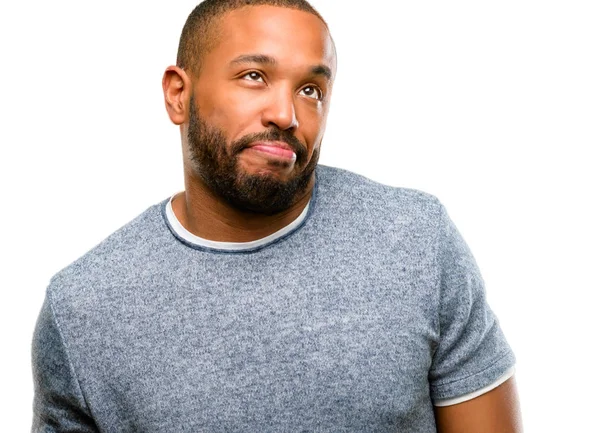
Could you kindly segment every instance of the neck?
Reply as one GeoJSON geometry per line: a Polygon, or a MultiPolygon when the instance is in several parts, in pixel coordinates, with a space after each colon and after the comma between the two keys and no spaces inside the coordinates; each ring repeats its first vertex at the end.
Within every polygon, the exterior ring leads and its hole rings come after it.
{"type": "Polygon", "coordinates": [[[185,191],[175,196],[172,201],[173,212],[183,227],[195,235],[212,241],[229,242],[248,242],[263,238],[276,232],[294,221],[302,212],[311,199],[314,182],[314,173],[312,179],[306,190],[301,193],[292,206],[282,212],[272,215],[265,215],[240,210],[231,206],[210,190],[199,179],[186,176],[185,181],[185,191]]]}

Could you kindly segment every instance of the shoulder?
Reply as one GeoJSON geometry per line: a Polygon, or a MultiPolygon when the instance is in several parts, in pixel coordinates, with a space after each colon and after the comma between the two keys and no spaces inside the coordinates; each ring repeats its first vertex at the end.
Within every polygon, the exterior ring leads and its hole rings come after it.
{"type": "Polygon", "coordinates": [[[320,165],[317,174],[318,187],[322,200],[330,210],[341,216],[355,215],[360,214],[370,220],[375,219],[384,222],[392,222],[404,225],[411,223],[419,223],[434,231],[439,225],[440,216],[444,213],[443,206],[438,198],[432,194],[415,189],[385,185],[358,174],[342,169],[320,165]]]}
{"type": "Polygon", "coordinates": [[[135,218],[114,232],[79,258],[57,273],[51,278],[47,291],[51,300],[55,299],[58,305],[68,299],[84,299],[93,300],[105,289],[109,288],[116,281],[126,281],[130,279],[133,272],[140,272],[143,268],[144,263],[151,261],[156,255],[157,249],[169,238],[165,236],[166,227],[163,221],[162,211],[165,201],[151,206],[135,218]]]}

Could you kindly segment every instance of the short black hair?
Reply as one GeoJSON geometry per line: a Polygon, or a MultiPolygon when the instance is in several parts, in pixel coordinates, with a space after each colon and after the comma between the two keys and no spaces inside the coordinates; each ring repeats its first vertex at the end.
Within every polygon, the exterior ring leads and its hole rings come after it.
{"type": "Polygon", "coordinates": [[[328,27],[324,19],[306,0],[205,0],[196,6],[187,19],[181,34],[177,56],[177,66],[194,75],[199,74],[202,56],[211,50],[218,43],[218,33],[215,25],[217,20],[229,11],[248,6],[269,5],[299,10],[308,12],[318,17],[328,27]]]}

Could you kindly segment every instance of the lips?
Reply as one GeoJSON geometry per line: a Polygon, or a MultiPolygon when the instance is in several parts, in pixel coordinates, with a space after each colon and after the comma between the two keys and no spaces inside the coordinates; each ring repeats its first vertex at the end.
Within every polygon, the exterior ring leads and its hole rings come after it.
{"type": "Polygon", "coordinates": [[[285,142],[279,141],[257,141],[252,143],[247,147],[254,151],[259,152],[275,157],[291,160],[296,160],[296,154],[289,144],[285,142]]]}

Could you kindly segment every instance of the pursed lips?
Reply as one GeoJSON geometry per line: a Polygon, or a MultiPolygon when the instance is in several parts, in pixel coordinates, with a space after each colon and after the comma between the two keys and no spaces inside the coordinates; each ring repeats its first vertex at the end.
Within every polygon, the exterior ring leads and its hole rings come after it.
{"type": "Polygon", "coordinates": [[[253,150],[261,152],[278,157],[292,160],[296,160],[296,154],[290,146],[290,145],[284,142],[280,141],[257,141],[252,143],[247,147],[253,150]]]}

